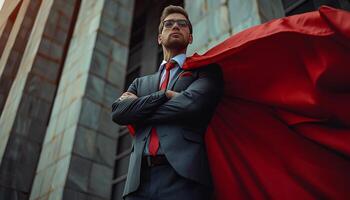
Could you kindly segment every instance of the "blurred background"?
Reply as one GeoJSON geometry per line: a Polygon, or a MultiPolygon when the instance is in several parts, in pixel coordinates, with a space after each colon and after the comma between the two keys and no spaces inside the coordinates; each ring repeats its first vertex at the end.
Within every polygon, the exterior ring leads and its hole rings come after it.
{"type": "Polygon", "coordinates": [[[315,10],[322,5],[328,5],[350,11],[350,4],[348,0],[186,0],[4,0],[0,0],[0,189],[0,200],[57,200],[61,199],[74,200],[120,200],[126,176],[131,144],[131,139],[126,128],[112,123],[110,114],[113,101],[120,96],[134,78],[155,72],[162,59],[162,52],[157,43],[158,25],[161,12],[164,7],[171,4],[184,6],[188,12],[194,28],[194,41],[187,51],[189,56],[195,52],[202,53],[230,36],[250,27],[273,19],[315,10]]]}

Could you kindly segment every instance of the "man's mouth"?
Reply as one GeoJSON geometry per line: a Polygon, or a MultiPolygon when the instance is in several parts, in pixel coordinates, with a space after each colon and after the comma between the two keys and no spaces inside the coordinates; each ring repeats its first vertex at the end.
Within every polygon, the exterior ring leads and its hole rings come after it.
{"type": "Polygon", "coordinates": [[[182,35],[179,33],[171,33],[170,36],[174,36],[177,37],[182,35]]]}

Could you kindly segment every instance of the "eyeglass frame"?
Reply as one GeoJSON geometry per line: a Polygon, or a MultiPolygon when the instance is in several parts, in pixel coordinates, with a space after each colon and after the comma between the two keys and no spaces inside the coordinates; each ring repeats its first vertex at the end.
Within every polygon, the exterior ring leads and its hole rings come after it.
{"type": "Polygon", "coordinates": [[[174,27],[175,23],[176,24],[180,27],[183,28],[190,27],[190,22],[186,19],[176,19],[178,20],[172,19],[168,19],[170,20],[164,20],[163,23],[163,28],[165,28],[169,29],[173,27],[174,27]],[[173,23],[171,27],[166,27],[165,24],[167,21],[173,21],[173,23]],[[186,22],[186,26],[181,26],[179,23],[179,21],[183,21],[186,22]]]}

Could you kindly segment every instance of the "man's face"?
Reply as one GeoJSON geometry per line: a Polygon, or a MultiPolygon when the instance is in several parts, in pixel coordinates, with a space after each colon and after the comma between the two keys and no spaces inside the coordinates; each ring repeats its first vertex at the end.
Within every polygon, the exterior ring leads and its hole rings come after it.
{"type": "MultiPolygon", "coordinates": [[[[176,22],[170,27],[166,27],[164,24],[163,28],[162,33],[158,35],[158,43],[168,49],[182,50],[187,48],[188,44],[192,44],[192,34],[190,34],[190,30],[188,25],[184,26],[176,22]]],[[[177,13],[175,13],[168,15],[164,20],[164,21],[171,20],[187,20],[186,17],[181,14],[177,13]]]]}

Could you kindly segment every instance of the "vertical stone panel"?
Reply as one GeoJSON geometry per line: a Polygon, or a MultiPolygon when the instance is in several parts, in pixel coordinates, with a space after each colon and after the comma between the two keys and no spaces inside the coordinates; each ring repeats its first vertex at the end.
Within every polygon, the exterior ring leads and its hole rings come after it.
{"type": "Polygon", "coordinates": [[[97,49],[105,45],[105,41],[109,41],[109,48],[105,48],[101,51],[104,56],[108,58],[107,73],[103,78],[105,81],[103,92],[103,97],[101,103],[101,109],[99,119],[98,133],[104,136],[97,136],[98,140],[97,147],[101,151],[105,151],[113,146],[113,156],[111,153],[106,157],[101,155],[96,155],[95,159],[107,166],[113,168],[113,164],[116,147],[116,142],[115,140],[118,136],[119,127],[110,120],[111,105],[116,98],[121,95],[122,91],[123,91],[129,50],[129,43],[131,32],[132,15],[133,13],[134,1],[110,0],[106,0],[106,1],[103,11],[103,16],[101,20],[100,29],[98,33],[98,38],[102,38],[103,35],[105,40],[97,40],[96,45],[97,49]],[[103,147],[100,142],[102,140],[112,145],[109,147],[103,147]],[[107,157],[113,157],[113,160],[107,160],[107,157]]]}
{"type": "MultiPolygon", "coordinates": [[[[13,49],[10,45],[5,49],[11,51],[8,61],[17,60],[14,64],[6,65],[10,62],[4,62],[6,67],[3,74],[6,79],[14,79],[10,92],[6,101],[6,105],[0,119],[1,139],[2,141],[1,148],[7,147],[3,155],[0,170],[0,174],[5,175],[0,177],[0,183],[4,181],[6,186],[11,188],[12,192],[18,195],[25,194],[27,200],[31,190],[47,125],[49,119],[62,65],[64,61],[64,57],[65,47],[68,43],[69,28],[64,29],[59,26],[59,21],[64,12],[65,6],[59,5],[59,1],[49,1],[34,0],[30,1],[23,1],[22,6],[29,4],[24,20],[20,9],[17,20],[23,19],[23,22],[14,41],[8,41],[13,43],[13,49]],[[64,41],[57,42],[54,37],[49,38],[48,34],[51,30],[53,26],[57,30],[61,30],[66,35],[64,41]],[[6,184],[6,180],[2,177],[13,175],[10,184],[6,184]],[[16,66],[18,69],[18,74],[13,70],[16,66]],[[17,141],[14,145],[11,141],[17,141]],[[15,60],[13,56],[17,56],[15,60]]],[[[57,163],[61,159],[60,153],[57,149],[67,137],[63,135],[54,139],[50,144],[50,151],[42,155],[48,160],[55,158],[57,163]]],[[[57,167],[48,161],[46,166],[46,174],[40,183],[43,188],[40,188],[39,192],[51,189],[50,184],[57,167]]],[[[65,12],[64,16],[68,19],[68,27],[72,24],[73,9],[70,14],[65,12]]]]}
{"type": "MultiPolygon", "coordinates": [[[[98,1],[82,0],[65,62],[47,129],[41,156],[30,199],[36,200],[59,197],[70,199],[85,199],[94,197],[96,199],[109,199],[110,195],[116,146],[116,140],[119,127],[112,122],[110,118],[111,104],[122,91],[127,60],[132,13],[132,9],[126,9],[134,6],[128,2],[121,2],[113,0],[98,1]],[[66,169],[63,177],[55,177],[48,183],[51,187],[43,187],[41,175],[46,173],[50,166],[57,166],[57,160],[64,159],[69,157],[69,166],[65,164],[66,169]],[[54,187],[53,183],[58,179],[65,179],[64,184],[54,187]]],[[[60,56],[60,51],[52,50],[44,44],[42,48],[49,52],[54,51],[52,60],[60,56]]],[[[65,18],[54,16],[60,20],[59,27],[65,27],[65,18]]],[[[46,36],[50,42],[54,35],[57,31],[50,31],[46,36]]]]}
{"type": "MultiPolygon", "coordinates": [[[[7,23],[4,23],[0,25],[0,37],[1,37],[5,28],[6,24],[7,23]]],[[[6,19],[6,21],[7,21],[7,20],[6,19]]]]}
{"type": "Polygon", "coordinates": [[[2,112],[8,93],[18,69],[20,59],[23,52],[24,48],[18,50],[22,40],[25,45],[28,38],[31,28],[29,27],[33,24],[28,24],[28,27],[24,22],[24,18],[35,18],[35,14],[37,13],[37,6],[35,1],[29,4],[29,1],[27,1],[22,4],[20,2],[7,21],[4,28],[4,34],[0,38],[0,85],[2,86],[0,89],[0,113],[2,112]],[[29,15],[30,11],[34,6],[34,16],[29,15]],[[22,34],[25,36],[21,38],[22,34]]]}
{"type": "MultiPolygon", "coordinates": [[[[45,1],[46,3],[41,6],[47,6],[48,9],[40,9],[38,15],[41,19],[36,21],[27,46],[20,64],[18,74],[12,86],[3,111],[0,120],[0,128],[2,131],[0,137],[2,141],[7,141],[14,123],[15,121],[16,114],[18,110],[20,102],[28,75],[34,61],[40,42],[40,38],[44,30],[44,25],[48,16],[52,2],[50,1],[45,1]]],[[[1,145],[0,154],[2,158],[6,145],[1,145]]]]}
{"type": "Polygon", "coordinates": [[[6,23],[6,21],[11,14],[12,12],[15,8],[20,2],[22,0],[5,0],[4,5],[3,3],[3,7],[0,11],[0,26],[6,23]]]}
{"type": "Polygon", "coordinates": [[[193,44],[189,46],[187,54],[191,55],[195,52],[202,54],[210,48],[225,40],[230,36],[248,28],[262,23],[275,18],[283,17],[284,13],[282,3],[278,0],[274,1],[256,0],[222,0],[218,1],[212,0],[205,0],[195,1],[185,0],[185,8],[189,13],[190,19],[193,25],[194,32],[193,35],[194,39],[193,44]]]}
{"type": "MultiPolygon", "coordinates": [[[[21,5],[22,2],[19,0],[15,0],[11,1],[7,0],[8,1],[5,1],[2,9],[0,9],[0,58],[4,49],[8,39],[18,13],[18,10],[21,5]]],[[[2,74],[1,69],[0,67],[0,75],[2,74]]]]}
{"type": "MultiPolygon", "coordinates": [[[[45,1],[46,3],[42,5],[47,7],[49,9],[40,9],[38,15],[41,19],[36,21],[35,26],[31,34],[28,45],[25,51],[22,59],[20,64],[18,74],[12,86],[6,102],[6,105],[2,113],[0,120],[0,125],[1,133],[0,137],[3,144],[6,144],[11,132],[21,100],[25,86],[26,81],[30,70],[34,61],[37,50],[40,43],[40,37],[44,29],[44,23],[45,23],[49,13],[51,5],[51,1],[45,1]]],[[[4,157],[3,156],[6,145],[0,145],[0,158],[4,157]]]]}
{"type": "MultiPolygon", "coordinates": [[[[94,48],[95,39],[101,12],[103,1],[81,1],[79,12],[76,21],[73,34],[71,36],[67,54],[54,103],[43,146],[36,177],[34,183],[31,194],[30,199],[53,199],[64,196],[65,188],[80,189],[87,193],[87,185],[86,180],[80,178],[87,178],[90,170],[87,165],[79,165],[85,161],[89,163],[92,162],[79,156],[71,156],[72,152],[79,150],[84,152],[85,149],[78,146],[78,148],[73,148],[77,143],[81,137],[77,137],[77,131],[82,130],[78,124],[81,117],[81,113],[88,112],[84,108],[86,101],[83,97],[85,93],[85,89],[89,79],[88,75],[92,52],[94,48]],[[47,187],[40,183],[42,174],[46,174],[52,167],[62,173],[55,176],[47,183],[47,187]],[[81,172],[85,169],[86,175],[82,176],[77,172],[81,172]],[[62,160],[67,160],[64,164],[60,164],[62,160]]],[[[49,55],[45,57],[53,61],[59,60],[62,56],[61,41],[68,37],[62,33],[69,31],[70,23],[76,4],[71,1],[56,1],[57,7],[63,9],[51,18],[50,27],[56,30],[45,32],[44,37],[53,44],[48,50],[49,55]]],[[[92,79],[90,86],[96,86],[96,81],[92,79]]],[[[46,45],[42,49],[48,49],[46,45]]],[[[87,108],[91,108],[89,104],[87,108]]]]}
{"type": "Polygon", "coordinates": [[[227,4],[226,0],[217,1],[211,0],[191,1],[187,0],[189,1],[185,1],[185,8],[188,12],[191,21],[193,26],[193,44],[190,45],[187,52],[188,55],[192,55],[195,51],[200,54],[203,53],[207,50],[212,46],[222,40],[222,37],[228,35],[231,31],[230,26],[229,13],[227,4]]]}
{"type": "MultiPolygon", "coordinates": [[[[15,17],[10,17],[5,24],[4,23],[2,28],[1,26],[1,32],[2,34],[0,36],[0,58],[2,55],[4,50],[10,36],[10,34],[14,25],[14,21],[15,17]]],[[[13,16],[17,16],[15,14],[15,12],[13,16]]],[[[0,72],[2,71],[0,67],[0,72]]]]}
{"type": "Polygon", "coordinates": [[[159,47],[157,39],[158,35],[158,29],[159,21],[161,13],[160,11],[161,9],[161,4],[157,4],[157,5],[152,6],[152,12],[149,12],[149,13],[146,18],[145,23],[144,38],[148,38],[144,40],[143,39],[141,54],[142,52],[142,56],[139,64],[141,67],[140,71],[140,75],[145,75],[153,73],[158,69],[158,60],[156,55],[155,55],[158,50],[159,47]]]}
{"type": "Polygon", "coordinates": [[[260,14],[261,22],[263,23],[273,19],[278,18],[284,17],[284,10],[283,5],[281,0],[258,0],[259,16],[260,14]]]}
{"type": "MultiPolygon", "coordinates": [[[[25,16],[34,20],[39,6],[38,1],[25,1],[20,8],[19,13],[6,46],[6,49],[1,60],[1,81],[9,82],[6,88],[2,87],[2,94],[5,101],[8,90],[11,86],[12,80],[16,73],[19,64],[21,75],[17,76],[13,85],[6,104],[7,106],[1,116],[0,120],[1,138],[2,142],[1,147],[1,153],[0,182],[2,186],[8,188],[3,195],[9,196],[9,199],[16,199],[16,196],[22,196],[28,198],[31,185],[40,151],[40,147],[36,142],[38,136],[35,131],[30,135],[28,130],[32,129],[43,132],[38,126],[41,123],[31,117],[30,112],[38,111],[30,106],[39,103],[29,96],[23,93],[26,86],[25,82],[28,77],[24,60],[30,63],[35,57],[24,55],[21,61],[23,49],[18,50],[20,46],[24,47],[20,42],[26,43],[31,29],[28,25],[32,23],[22,21],[25,16]],[[6,65],[8,57],[10,61],[15,56],[17,61],[15,65],[6,65]],[[29,101],[20,103],[23,98],[29,101]],[[11,177],[10,181],[6,177],[11,177]],[[4,151],[6,146],[6,153],[4,151]]],[[[36,34],[41,34],[42,27],[36,30],[36,34]]],[[[36,46],[40,40],[34,42],[36,46]]],[[[44,109],[48,107],[42,105],[44,109]]],[[[2,109],[3,101],[0,109],[2,109]]],[[[45,13],[43,17],[45,18],[45,13]]]]}

